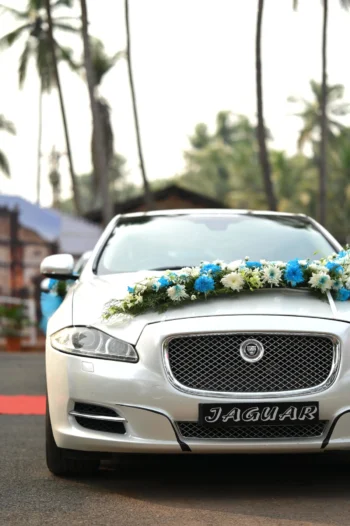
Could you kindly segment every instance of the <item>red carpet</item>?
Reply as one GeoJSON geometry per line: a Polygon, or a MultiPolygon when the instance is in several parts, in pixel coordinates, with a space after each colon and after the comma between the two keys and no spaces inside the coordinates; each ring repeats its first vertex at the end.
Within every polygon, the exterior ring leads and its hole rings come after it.
{"type": "Polygon", "coordinates": [[[37,396],[23,395],[16,395],[12,396],[0,395],[0,414],[13,415],[44,415],[46,408],[46,396],[44,395],[37,396]]]}

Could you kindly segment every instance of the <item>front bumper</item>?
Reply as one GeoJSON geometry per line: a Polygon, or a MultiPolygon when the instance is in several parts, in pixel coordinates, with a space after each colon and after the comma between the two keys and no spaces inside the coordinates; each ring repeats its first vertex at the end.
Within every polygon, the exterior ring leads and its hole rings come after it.
{"type": "MultiPolygon", "coordinates": [[[[73,356],[56,351],[47,343],[46,361],[49,408],[55,441],[59,447],[85,451],[151,453],[179,453],[189,451],[196,453],[270,453],[317,452],[327,450],[350,450],[350,342],[350,325],[340,321],[300,317],[266,316],[216,316],[163,322],[149,325],[142,332],[136,347],[141,360],[136,364],[73,356]],[[162,356],[162,343],[169,335],[210,332],[249,331],[258,332],[304,332],[327,333],[335,336],[340,340],[341,348],[340,367],[334,383],[323,392],[293,396],[280,394],[277,398],[264,398],[264,402],[319,401],[320,419],[328,421],[322,437],[304,439],[226,439],[187,439],[182,437],[175,422],[185,421],[196,422],[198,418],[198,404],[203,403],[245,401],[241,396],[239,400],[206,396],[195,396],[181,391],[171,385],[165,371],[162,356]],[[82,428],[71,413],[76,402],[95,404],[116,410],[119,416],[126,419],[126,434],[116,434],[82,428]]],[[[250,397],[246,400],[253,403],[262,399],[250,397]]]]}

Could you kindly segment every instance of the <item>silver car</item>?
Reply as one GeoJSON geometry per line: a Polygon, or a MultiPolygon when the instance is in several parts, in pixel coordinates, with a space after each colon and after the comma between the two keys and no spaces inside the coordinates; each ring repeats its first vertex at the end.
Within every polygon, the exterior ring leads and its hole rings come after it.
{"type": "MultiPolygon", "coordinates": [[[[342,247],[326,230],[313,220],[303,215],[227,210],[176,210],[121,215],[113,219],[103,234],[76,284],[70,288],[62,305],[48,322],[46,361],[48,403],[47,414],[47,462],[49,470],[56,474],[82,473],[97,470],[101,459],[125,453],[263,453],[318,452],[350,449],[350,302],[333,302],[330,295],[320,299],[306,290],[274,289],[243,292],[236,296],[188,303],[160,314],[152,311],[107,325],[101,315],[108,301],[124,298],[129,287],[148,276],[162,276],[165,270],[198,265],[202,261],[223,260],[227,262],[249,256],[253,259],[270,261],[313,258],[340,251],[342,247]]],[[[73,258],[68,255],[47,257],[42,264],[43,275],[63,279],[72,279],[73,258]]]]}

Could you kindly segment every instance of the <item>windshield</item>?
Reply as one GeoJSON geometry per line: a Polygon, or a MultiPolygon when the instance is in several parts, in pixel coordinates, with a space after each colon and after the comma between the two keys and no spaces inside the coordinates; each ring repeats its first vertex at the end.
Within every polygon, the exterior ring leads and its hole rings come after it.
{"type": "Polygon", "coordinates": [[[228,262],[249,256],[253,260],[265,259],[270,261],[315,258],[326,256],[333,252],[334,248],[313,225],[303,218],[283,216],[207,215],[185,215],[143,216],[126,216],[121,218],[104,248],[100,257],[97,270],[97,274],[105,274],[151,270],[175,269],[187,266],[197,266],[203,261],[211,261],[219,259],[228,262]]]}

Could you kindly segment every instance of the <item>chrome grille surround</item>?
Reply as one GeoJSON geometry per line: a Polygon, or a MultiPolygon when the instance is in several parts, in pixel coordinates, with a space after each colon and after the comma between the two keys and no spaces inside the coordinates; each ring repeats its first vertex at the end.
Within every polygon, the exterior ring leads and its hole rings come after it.
{"type": "MultiPolygon", "coordinates": [[[[316,332],[301,332],[271,331],[265,332],[234,331],[216,333],[212,332],[204,333],[179,334],[170,336],[163,341],[163,361],[166,374],[169,381],[174,387],[185,393],[199,396],[242,399],[261,398],[274,398],[279,397],[318,393],[328,389],[334,382],[338,373],[340,365],[340,342],[336,335],[316,332]],[[321,339],[326,346],[328,344],[328,354],[332,355],[327,357],[327,376],[324,372],[324,379],[316,385],[303,386],[298,388],[291,389],[286,386],[285,388],[266,390],[252,389],[244,391],[231,389],[229,390],[225,389],[221,390],[204,385],[199,387],[183,383],[183,379],[178,379],[170,353],[172,352],[171,343],[174,339],[182,342],[190,339],[217,338],[218,340],[224,338],[228,339],[233,338],[237,338],[238,342],[252,338],[266,340],[266,338],[279,338],[279,337],[292,339],[297,337],[307,339],[321,339]]],[[[264,364],[268,350],[264,358],[256,364],[247,364],[239,356],[239,342],[237,345],[237,364],[239,359],[244,366],[264,364]]],[[[277,378],[278,366],[274,365],[276,369],[273,373],[274,377],[277,378]]],[[[290,348],[287,347],[283,352],[290,355],[290,348]]],[[[302,361],[303,368],[307,365],[306,360],[302,361]]],[[[187,361],[184,366],[187,370],[189,366],[187,361]]],[[[201,371],[196,371],[198,375],[202,374],[201,371]]],[[[216,365],[212,363],[211,367],[216,365]]],[[[312,356],[308,358],[312,360],[312,356]]],[[[292,362],[289,366],[293,366],[292,362]]]]}
{"type": "Polygon", "coordinates": [[[177,427],[181,436],[185,439],[216,440],[265,440],[281,440],[309,438],[319,438],[323,436],[329,421],[319,421],[315,423],[311,423],[296,425],[255,425],[239,426],[217,427],[203,426],[196,422],[183,421],[181,422],[176,422],[177,427]]]}

